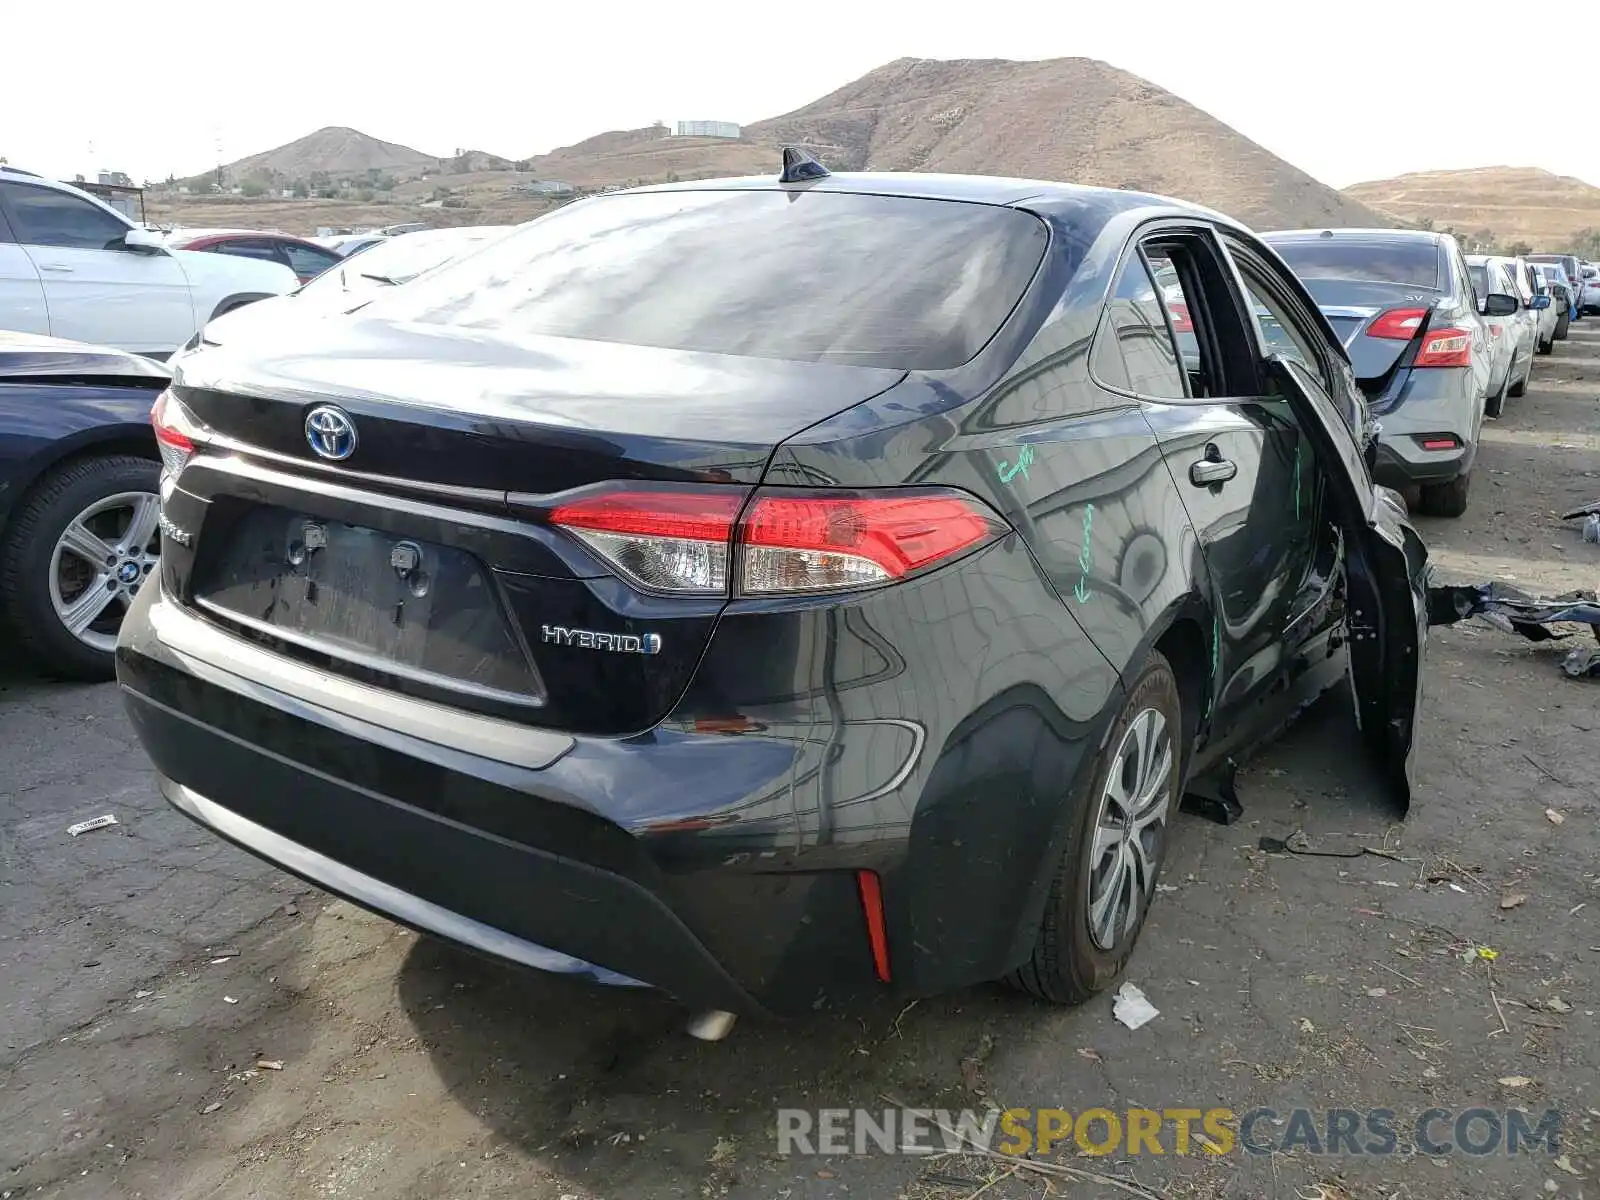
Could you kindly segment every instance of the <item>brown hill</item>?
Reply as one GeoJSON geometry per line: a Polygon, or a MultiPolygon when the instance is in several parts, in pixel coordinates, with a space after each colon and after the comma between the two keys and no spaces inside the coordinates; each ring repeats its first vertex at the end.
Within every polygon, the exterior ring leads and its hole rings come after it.
{"type": "Polygon", "coordinates": [[[1501,167],[1462,170],[1421,172],[1386,180],[1360,183],[1344,189],[1346,194],[1413,224],[1430,219],[1436,227],[1450,226],[1463,234],[1489,229],[1503,245],[1526,241],[1539,251],[1554,252],[1569,248],[1573,233],[1585,229],[1600,229],[1600,190],[1582,181],[1535,168],[1501,167]]]}
{"type": "Polygon", "coordinates": [[[247,178],[307,180],[314,173],[326,173],[330,176],[355,176],[373,170],[398,174],[411,175],[439,168],[439,159],[406,146],[382,141],[349,127],[325,127],[292,142],[236,161],[223,167],[225,181],[231,184],[247,178]]]}
{"type": "Polygon", "coordinates": [[[566,182],[580,188],[589,188],[763,173],[778,161],[776,148],[762,140],[682,137],[671,136],[665,126],[658,125],[636,129],[606,132],[532,159],[527,165],[538,179],[566,182]]]}
{"type": "Polygon", "coordinates": [[[1305,174],[1193,106],[1133,75],[1091,59],[934,61],[907,58],[893,62],[793,112],[746,126],[739,141],[669,137],[664,126],[608,133],[534,159],[530,167],[541,177],[592,186],[774,171],[781,142],[803,143],[834,168],[954,172],[1040,178],[1157,191],[1209,205],[1257,226],[1391,224],[1383,216],[1305,174]]]}
{"type": "Polygon", "coordinates": [[[999,60],[933,61],[907,58],[892,62],[796,111],[746,128],[747,136],[770,141],[795,140],[821,149],[823,160],[861,169],[949,171],[1049,179],[1153,191],[1208,205],[1255,226],[1389,224],[1380,215],[1323,184],[1178,97],[1134,75],[1093,59],[1073,58],[1031,62],[999,60]]]}

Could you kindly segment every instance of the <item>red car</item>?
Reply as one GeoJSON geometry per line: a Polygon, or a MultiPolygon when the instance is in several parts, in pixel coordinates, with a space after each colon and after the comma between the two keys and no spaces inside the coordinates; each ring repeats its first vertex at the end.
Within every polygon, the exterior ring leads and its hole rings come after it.
{"type": "Polygon", "coordinates": [[[343,261],[334,252],[309,240],[285,234],[243,230],[177,230],[166,241],[174,248],[209,252],[262,259],[287,265],[303,284],[330,267],[343,261]]]}

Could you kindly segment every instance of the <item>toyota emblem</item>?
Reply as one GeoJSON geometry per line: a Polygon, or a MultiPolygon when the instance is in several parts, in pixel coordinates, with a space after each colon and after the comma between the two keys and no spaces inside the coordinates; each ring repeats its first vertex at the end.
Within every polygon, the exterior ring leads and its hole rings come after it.
{"type": "Polygon", "coordinates": [[[331,405],[321,405],[314,408],[307,414],[304,425],[306,439],[313,452],[324,459],[339,461],[347,459],[354,453],[357,445],[357,434],[352,420],[342,409],[331,405]]]}

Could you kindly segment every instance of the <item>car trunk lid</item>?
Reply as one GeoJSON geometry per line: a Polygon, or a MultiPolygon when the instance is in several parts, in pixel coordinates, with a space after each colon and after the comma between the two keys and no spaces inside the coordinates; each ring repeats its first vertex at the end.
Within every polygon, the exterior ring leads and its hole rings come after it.
{"type": "Polygon", "coordinates": [[[379,687],[539,727],[604,734],[636,733],[660,721],[687,684],[725,602],[721,595],[654,597],[626,585],[577,539],[545,519],[562,497],[619,481],[665,487],[717,485],[741,498],[759,479],[774,448],[788,437],[897,383],[903,371],[643,349],[548,338],[509,344],[456,332],[353,321],[304,332],[291,351],[230,355],[227,346],[204,349],[180,360],[172,395],[206,431],[167,505],[167,517],[190,540],[164,560],[168,591],[218,625],[283,654],[379,687]],[[347,458],[329,461],[307,443],[307,417],[330,408],[355,431],[347,458]]]}
{"type": "Polygon", "coordinates": [[[298,327],[289,349],[207,347],[182,361],[178,392],[193,413],[218,434],[249,448],[312,465],[323,463],[308,444],[304,421],[317,404],[337,404],[357,425],[358,446],[340,466],[364,475],[499,492],[553,492],[611,477],[756,482],[775,446],[798,431],[893,386],[906,374],[900,370],[676,351],[549,337],[500,338],[468,329],[354,317],[298,327]]]}

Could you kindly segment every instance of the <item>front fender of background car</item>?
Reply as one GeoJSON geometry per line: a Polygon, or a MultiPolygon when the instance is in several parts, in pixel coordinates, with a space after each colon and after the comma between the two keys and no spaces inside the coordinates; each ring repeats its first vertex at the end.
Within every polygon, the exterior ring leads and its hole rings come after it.
{"type": "Polygon", "coordinates": [[[299,287],[299,281],[292,271],[283,264],[201,251],[170,250],[180,264],[190,285],[193,308],[198,326],[208,319],[223,303],[233,297],[248,295],[260,297],[282,295],[299,287]]]}

